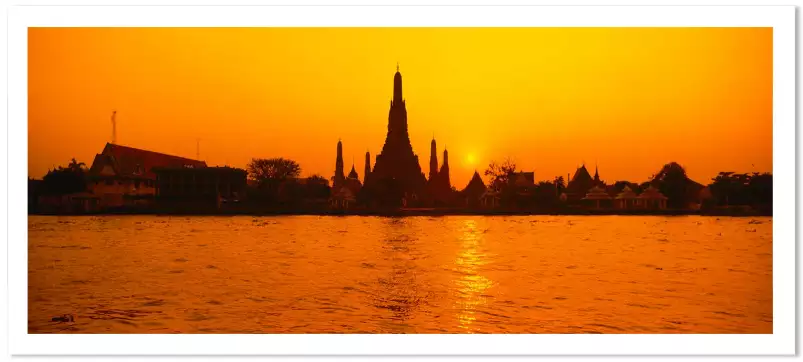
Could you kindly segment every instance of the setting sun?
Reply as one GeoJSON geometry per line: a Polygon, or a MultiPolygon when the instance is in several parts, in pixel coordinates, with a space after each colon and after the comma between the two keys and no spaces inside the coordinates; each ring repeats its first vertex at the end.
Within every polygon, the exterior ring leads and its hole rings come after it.
{"type": "Polygon", "coordinates": [[[466,166],[468,166],[470,168],[474,166],[476,166],[476,156],[472,153],[468,153],[466,157],[466,166]]]}
{"type": "MultiPolygon", "coordinates": [[[[774,309],[774,245],[773,179],[773,28],[32,28],[28,28],[28,128],[27,233],[17,225],[21,263],[17,305],[27,307],[27,317],[16,318],[16,333],[41,334],[241,334],[555,333],[634,334],[776,334],[774,309]]],[[[778,190],[793,197],[794,189],[778,190]]]]}
{"type": "Polygon", "coordinates": [[[463,160],[472,168],[454,167],[450,182],[462,190],[476,167],[481,173],[490,161],[512,157],[523,171],[535,171],[540,180],[573,173],[582,160],[598,160],[600,176],[606,181],[627,180],[642,182],[669,161],[678,161],[697,182],[707,182],[720,171],[750,172],[772,170],[772,28],[30,28],[29,33],[29,175],[37,178],[73,157],[88,164],[111,138],[110,114],[116,109],[119,144],[185,157],[196,156],[210,164],[243,167],[254,157],[287,157],[300,163],[303,175],[332,176],[338,138],[343,140],[343,157],[361,171],[366,150],[377,155],[386,139],[388,110],[397,62],[403,75],[410,141],[423,169],[427,168],[432,133],[455,160],[463,160]]]}

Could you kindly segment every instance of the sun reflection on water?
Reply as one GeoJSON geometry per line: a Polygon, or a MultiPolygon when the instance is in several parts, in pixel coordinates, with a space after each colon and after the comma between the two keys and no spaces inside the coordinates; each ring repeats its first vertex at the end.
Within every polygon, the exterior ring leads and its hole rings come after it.
{"type": "Polygon", "coordinates": [[[466,220],[462,226],[460,235],[461,249],[455,261],[455,270],[463,276],[456,281],[458,294],[457,317],[459,327],[470,332],[479,331],[475,323],[477,321],[476,310],[486,303],[485,291],[494,284],[491,280],[480,274],[480,267],[486,264],[485,255],[480,249],[483,238],[483,231],[478,230],[477,223],[473,220],[466,220]]]}

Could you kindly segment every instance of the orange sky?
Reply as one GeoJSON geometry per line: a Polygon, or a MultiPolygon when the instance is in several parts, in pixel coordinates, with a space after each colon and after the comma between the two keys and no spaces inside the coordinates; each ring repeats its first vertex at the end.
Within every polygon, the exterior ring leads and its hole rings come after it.
{"type": "Polygon", "coordinates": [[[644,181],[670,160],[683,164],[692,178],[705,184],[720,171],[772,171],[772,28],[30,28],[29,33],[29,176],[40,178],[51,167],[66,164],[72,156],[88,164],[111,138],[110,112],[117,110],[118,144],[194,158],[199,137],[201,158],[211,164],[244,167],[251,157],[286,157],[300,162],[303,174],[333,175],[337,140],[342,137],[347,173],[353,159],[362,179],[364,151],[378,152],[384,143],[395,66],[401,64],[411,140],[424,172],[428,172],[430,143],[433,133],[438,141],[439,162],[444,145],[449,149],[452,183],[462,190],[476,167],[481,173],[490,160],[512,157],[523,170],[535,171],[537,181],[571,173],[584,161],[592,169],[597,162],[602,180],[644,181]]]}

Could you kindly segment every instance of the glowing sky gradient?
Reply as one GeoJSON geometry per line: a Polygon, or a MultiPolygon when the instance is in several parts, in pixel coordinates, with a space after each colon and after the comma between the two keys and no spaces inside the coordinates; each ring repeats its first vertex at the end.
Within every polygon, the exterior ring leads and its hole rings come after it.
{"type": "Polygon", "coordinates": [[[476,167],[481,173],[491,159],[513,158],[524,171],[535,171],[537,181],[570,174],[584,161],[591,171],[597,162],[603,181],[644,181],[669,161],[681,162],[695,181],[706,183],[720,171],[772,171],[772,28],[30,28],[29,35],[29,176],[38,178],[56,165],[66,165],[72,156],[88,164],[111,138],[110,112],[117,110],[118,144],[194,158],[199,137],[201,158],[211,164],[244,167],[251,157],[288,157],[301,163],[303,175],[320,174],[328,178],[334,174],[337,139],[342,138],[347,173],[353,160],[361,178],[365,150],[371,150],[373,160],[385,138],[393,75],[398,61],[402,70],[411,142],[425,173],[429,171],[429,143],[435,134],[440,159],[444,145],[449,151],[452,183],[462,190],[476,167]]]}

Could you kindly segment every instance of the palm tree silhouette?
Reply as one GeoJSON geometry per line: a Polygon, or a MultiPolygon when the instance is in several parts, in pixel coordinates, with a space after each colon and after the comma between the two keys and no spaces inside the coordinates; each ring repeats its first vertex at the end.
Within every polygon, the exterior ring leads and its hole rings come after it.
{"type": "Polygon", "coordinates": [[[72,171],[76,171],[83,170],[86,165],[82,162],[77,162],[76,158],[72,158],[70,163],[68,165],[68,169],[72,171]]]}
{"type": "Polygon", "coordinates": [[[559,194],[566,186],[564,178],[562,176],[558,176],[553,180],[557,193],[559,194]]]}

